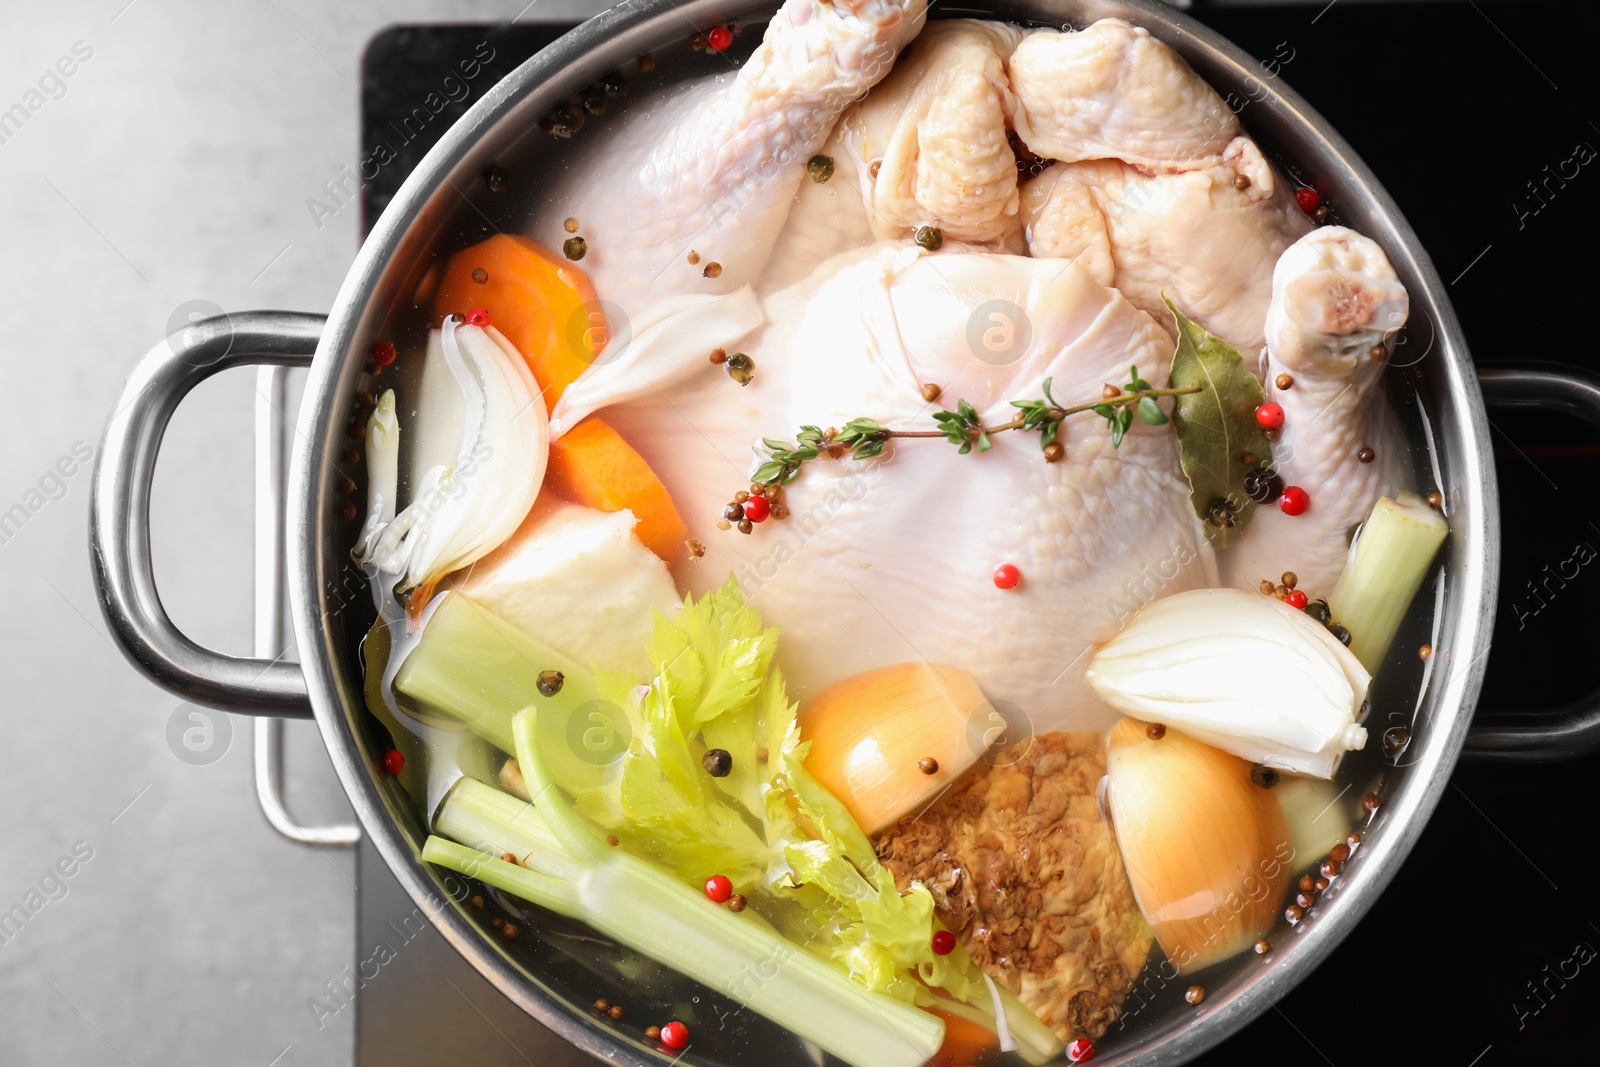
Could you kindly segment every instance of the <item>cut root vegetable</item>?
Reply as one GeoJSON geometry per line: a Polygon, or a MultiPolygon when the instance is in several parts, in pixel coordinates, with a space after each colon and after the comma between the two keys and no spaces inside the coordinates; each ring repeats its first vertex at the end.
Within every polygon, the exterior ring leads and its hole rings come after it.
{"type": "Polygon", "coordinates": [[[535,808],[468,779],[459,783],[441,810],[437,829],[472,845],[430,836],[422,859],[456,870],[555,912],[576,919],[722,993],[856,1067],[919,1067],[936,1053],[944,1034],[944,1022],[931,1014],[887,996],[863,990],[833,966],[771,930],[755,916],[727,910],[647,862],[607,845],[582,822],[551,778],[540,751],[536,711],[519,713],[513,727],[518,759],[539,806],[535,808]],[[507,852],[518,858],[516,865],[494,857],[507,852]]]}
{"type": "Polygon", "coordinates": [[[859,673],[831,685],[802,706],[798,718],[802,737],[811,743],[805,765],[823,786],[844,802],[864,831],[875,835],[932,800],[977,761],[982,746],[972,744],[970,721],[987,701],[970,673],[950,665],[914,661],[859,673]]]}
{"type": "Polygon", "coordinates": [[[1447,519],[1414,493],[1400,493],[1398,499],[1380,498],[1356,540],[1349,562],[1329,602],[1334,617],[1351,635],[1350,651],[1371,671],[1377,672],[1402,621],[1448,533],[1447,519]]]}
{"type": "Polygon", "coordinates": [[[1356,721],[1371,679],[1364,667],[1328,630],[1309,616],[1273,598],[1234,589],[1202,589],[1162,598],[1143,610],[1092,658],[1086,677],[1102,698],[1121,712],[1144,721],[1180,727],[1191,736],[1250,761],[1283,770],[1325,778],[1331,777],[1345,751],[1364,748],[1367,730],[1356,721]]]}
{"type": "Polygon", "coordinates": [[[548,476],[549,490],[573,502],[605,512],[630,511],[638,521],[634,531],[640,540],[661,558],[671,563],[683,554],[687,529],[669,494],[645,460],[612,427],[591,416],[551,443],[548,476]]]}
{"type": "Polygon", "coordinates": [[[1295,853],[1274,792],[1255,785],[1248,763],[1170,728],[1158,739],[1150,738],[1144,724],[1125,719],[1112,729],[1108,744],[1109,804],[1116,836],[1140,908],[1166,954],[1181,973],[1189,973],[1237,954],[1274,926],[1295,853]]]}
{"type": "Polygon", "coordinates": [[[555,406],[565,388],[593,363],[608,341],[608,324],[588,278],[581,269],[522,236],[498,234],[451,256],[434,299],[435,315],[465,314],[474,306],[488,310],[492,322],[522,356],[543,390],[546,410],[555,406]]]}
{"type": "Polygon", "coordinates": [[[635,534],[634,514],[625,510],[610,513],[553,500],[548,507],[543,500],[511,540],[472,569],[455,587],[531,636],[593,670],[619,671],[641,677],[649,676],[650,664],[646,649],[657,614],[673,619],[679,608],[679,598],[665,563],[648,549],[635,534]]]}

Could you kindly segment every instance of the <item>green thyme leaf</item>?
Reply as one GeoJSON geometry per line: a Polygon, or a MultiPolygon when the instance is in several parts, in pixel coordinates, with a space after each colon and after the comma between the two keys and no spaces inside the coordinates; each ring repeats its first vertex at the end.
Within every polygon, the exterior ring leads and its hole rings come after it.
{"type": "Polygon", "coordinates": [[[777,462],[768,462],[758,467],[752,476],[753,481],[764,484],[769,484],[779,479],[785,470],[784,465],[777,462]]]}
{"type": "Polygon", "coordinates": [[[1157,426],[1166,424],[1168,419],[1153,397],[1143,396],[1137,406],[1137,415],[1140,420],[1148,425],[1157,426]]]}

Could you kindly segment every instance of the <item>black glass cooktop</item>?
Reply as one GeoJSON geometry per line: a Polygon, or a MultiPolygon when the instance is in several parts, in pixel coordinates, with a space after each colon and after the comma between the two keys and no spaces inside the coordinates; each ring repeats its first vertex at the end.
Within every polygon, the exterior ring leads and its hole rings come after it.
{"type": "MultiPolygon", "coordinates": [[[[1593,54],[1600,6],[1583,3],[1328,3],[1238,6],[1195,5],[1193,13],[1264,61],[1263,77],[1280,77],[1301,92],[1373,167],[1429,249],[1479,361],[1554,360],[1600,372],[1593,323],[1594,250],[1600,243],[1600,94],[1593,54]]],[[[1276,1007],[1198,1063],[1438,1063],[1457,1067],[1595,1061],[1589,1022],[1600,1009],[1600,908],[1595,899],[1599,756],[1559,764],[1460,767],[1418,845],[1384,896],[1335,955],[1276,1007]]],[[[1486,707],[1549,707],[1581,699],[1600,685],[1592,596],[1600,599],[1600,568],[1586,563],[1600,546],[1600,433],[1555,412],[1492,411],[1506,544],[1486,707]]],[[[428,147],[488,86],[567,29],[565,25],[397,26],[371,41],[363,63],[361,158],[363,220],[369,226],[428,147]]],[[[585,1059],[527,1018],[459,960],[432,929],[423,929],[358,997],[357,1063],[390,1067],[439,1063],[577,1065],[585,1059]]],[[[412,908],[369,845],[360,854],[359,960],[396,938],[412,908]]]]}

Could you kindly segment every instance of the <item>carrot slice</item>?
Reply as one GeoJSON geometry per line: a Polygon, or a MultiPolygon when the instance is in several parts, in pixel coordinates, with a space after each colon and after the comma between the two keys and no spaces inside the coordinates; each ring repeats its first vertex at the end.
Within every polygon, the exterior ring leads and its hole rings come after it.
{"type": "Polygon", "coordinates": [[[638,520],[635,531],[646,546],[670,564],[681,554],[688,531],[667,490],[643,458],[610,425],[592,416],[551,443],[545,485],[570,501],[606,512],[630,509],[638,520]]]}
{"type": "Polygon", "coordinates": [[[929,1062],[930,1067],[955,1067],[974,1063],[985,1049],[995,1046],[997,1039],[991,1031],[963,1017],[935,1008],[929,1008],[931,1012],[945,1021],[946,1027],[944,1040],[939,1050],[929,1062]]]}
{"type": "Polygon", "coordinates": [[[607,341],[605,316],[589,280],[582,270],[526,238],[500,233],[451,256],[434,296],[435,315],[464,314],[478,306],[488,311],[492,322],[523,356],[543,389],[547,407],[553,409],[565,388],[592,363],[607,341]]]}

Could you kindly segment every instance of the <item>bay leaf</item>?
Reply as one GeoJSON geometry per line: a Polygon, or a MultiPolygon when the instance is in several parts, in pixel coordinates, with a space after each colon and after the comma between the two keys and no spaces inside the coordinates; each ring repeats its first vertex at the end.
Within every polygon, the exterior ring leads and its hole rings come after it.
{"type": "Polygon", "coordinates": [[[1239,459],[1246,451],[1258,457],[1257,465],[1271,466],[1271,448],[1255,419],[1255,410],[1264,400],[1264,392],[1238,351],[1191,321],[1163,293],[1163,299],[1177,323],[1178,341],[1170,372],[1171,388],[1200,387],[1200,392],[1175,396],[1173,423],[1179,446],[1181,467],[1190,484],[1190,500],[1213,546],[1222,548],[1237,540],[1256,506],[1243,486],[1248,467],[1239,459]]]}

